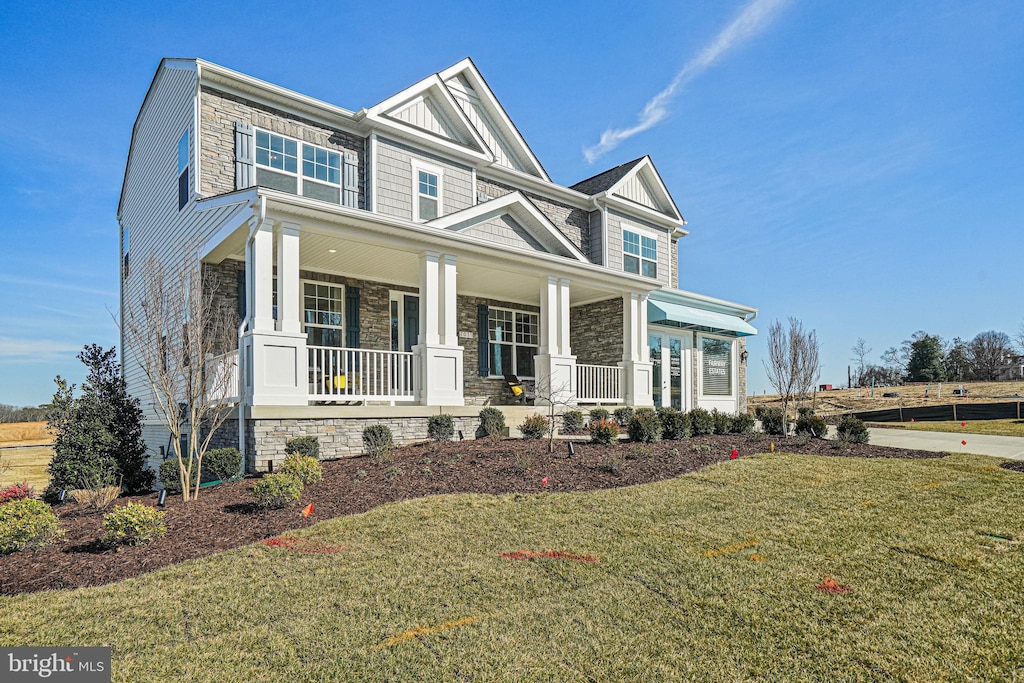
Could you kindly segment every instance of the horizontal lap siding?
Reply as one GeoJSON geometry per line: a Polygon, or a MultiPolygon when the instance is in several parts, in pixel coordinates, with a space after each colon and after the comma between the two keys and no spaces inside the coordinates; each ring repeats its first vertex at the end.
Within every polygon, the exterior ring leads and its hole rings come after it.
{"type": "MultiPolygon", "coordinates": [[[[600,255],[595,260],[591,247],[591,219],[590,212],[528,192],[520,190],[555,226],[561,233],[592,261],[600,263],[600,255]]],[[[478,177],[476,191],[492,198],[497,198],[513,192],[517,189],[495,180],[478,177]]]]}
{"type": "Polygon", "coordinates": [[[376,156],[376,208],[379,213],[394,216],[408,220],[413,218],[413,190],[412,161],[417,160],[443,169],[442,190],[443,213],[447,215],[474,205],[474,193],[472,185],[472,171],[468,168],[400,143],[378,137],[376,156]]]}

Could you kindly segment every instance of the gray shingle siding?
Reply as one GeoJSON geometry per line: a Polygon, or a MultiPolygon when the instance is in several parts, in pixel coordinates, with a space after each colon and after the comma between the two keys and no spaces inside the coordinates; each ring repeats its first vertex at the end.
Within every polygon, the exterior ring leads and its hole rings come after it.
{"type": "MultiPolygon", "coordinates": [[[[582,252],[590,258],[590,241],[591,221],[588,211],[559,202],[531,193],[520,190],[556,227],[560,232],[582,252]]],[[[497,199],[518,189],[501,182],[477,176],[477,191],[482,194],[497,199]]]]}
{"type": "Polygon", "coordinates": [[[442,214],[449,214],[469,207],[475,204],[471,169],[404,144],[383,138],[378,138],[376,157],[377,168],[375,172],[376,184],[376,208],[378,213],[390,215],[405,219],[413,219],[413,187],[412,164],[415,159],[443,169],[442,192],[442,214]]]}
{"type": "Polygon", "coordinates": [[[671,286],[669,269],[670,255],[669,233],[664,229],[644,220],[609,210],[608,214],[608,267],[619,271],[623,269],[622,235],[623,223],[643,228],[645,232],[651,232],[657,234],[658,245],[657,256],[658,281],[664,285],[671,286]]]}
{"type": "Polygon", "coordinates": [[[525,228],[507,215],[502,215],[479,224],[462,233],[482,238],[492,242],[510,246],[541,251],[547,251],[525,228]]]}

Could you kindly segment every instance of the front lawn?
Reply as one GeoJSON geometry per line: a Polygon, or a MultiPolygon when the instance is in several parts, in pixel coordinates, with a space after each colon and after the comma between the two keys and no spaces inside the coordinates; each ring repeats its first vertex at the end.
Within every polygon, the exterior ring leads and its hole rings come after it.
{"type": "Polygon", "coordinates": [[[866,460],[776,453],[730,460],[675,479],[633,487],[584,493],[438,496],[387,505],[288,534],[273,544],[259,543],[107,586],[0,598],[0,644],[113,645],[114,680],[279,681],[372,680],[733,680],[1009,680],[1023,674],[1024,566],[1019,539],[1024,535],[1024,476],[995,467],[993,459],[962,455],[930,460],[866,460]]]}

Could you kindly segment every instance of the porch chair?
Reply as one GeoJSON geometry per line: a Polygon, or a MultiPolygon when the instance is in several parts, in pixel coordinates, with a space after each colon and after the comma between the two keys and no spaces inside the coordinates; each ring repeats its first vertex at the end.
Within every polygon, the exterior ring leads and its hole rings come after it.
{"type": "Polygon", "coordinates": [[[531,384],[524,384],[515,374],[505,374],[503,377],[513,397],[513,401],[526,405],[528,400],[531,406],[536,398],[535,387],[531,384]]]}

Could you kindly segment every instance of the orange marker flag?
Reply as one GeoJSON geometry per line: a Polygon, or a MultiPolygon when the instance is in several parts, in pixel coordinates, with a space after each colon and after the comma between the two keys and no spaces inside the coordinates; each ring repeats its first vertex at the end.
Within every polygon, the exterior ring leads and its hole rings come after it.
{"type": "Polygon", "coordinates": [[[302,515],[304,519],[309,517],[313,513],[314,509],[314,503],[312,502],[302,510],[302,515]]]}

